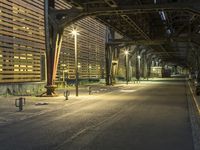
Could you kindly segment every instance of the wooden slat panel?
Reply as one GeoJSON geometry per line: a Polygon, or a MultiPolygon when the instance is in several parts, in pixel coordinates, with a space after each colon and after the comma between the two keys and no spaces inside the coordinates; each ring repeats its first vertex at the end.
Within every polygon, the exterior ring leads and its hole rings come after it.
{"type": "Polygon", "coordinates": [[[0,83],[15,82],[38,81],[40,81],[40,59],[44,52],[45,47],[44,28],[44,17],[43,12],[44,14],[43,8],[44,0],[39,0],[35,1],[31,0],[1,0],[0,3],[0,63],[0,83]]]}
{"type": "MultiPolygon", "coordinates": [[[[78,37],[78,63],[79,61],[81,67],[79,69],[79,77],[84,79],[89,78],[100,78],[101,74],[101,69],[105,68],[104,67],[105,62],[104,57],[105,59],[105,26],[101,24],[93,19],[89,17],[86,18],[81,20],[75,23],[73,26],[77,26],[80,31],[80,35],[78,37]]],[[[75,78],[74,55],[74,40],[69,33],[70,28],[72,27],[69,27],[65,30],[64,35],[63,42],[62,46],[60,59],[58,68],[59,68],[57,73],[58,79],[57,77],[58,80],[62,78],[62,71],[67,69],[68,73],[68,77],[73,79],[75,78]]],[[[60,2],[64,0],[59,0],[59,3],[56,4],[57,8],[63,9],[64,7],[60,5],[60,2]]]]}
{"type": "MultiPolygon", "coordinates": [[[[44,9],[44,0],[1,0],[0,3],[0,82],[17,82],[36,81],[40,81],[40,63],[41,55],[44,55],[45,51],[44,23],[44,9]]],[[[80,78],[87,78],[91,77],[98,78],[100,77],[100,72],[104,65],[105,37],[105,26],[91,18],[86,18],[81,20],[74,24],[74,25],[79,27],[80,31],[80,36],[78,36],[78,52],[79,50],[78,59],[81,67],[79,68],[80,78]]],[[[69,73],[69,78],[74,78],[74,40],[69,33],[70,27],[65,30],[62,47],[58,69],[58,74],[57,79],[62,78],[62,72],[67,69],[69,73]]],[[[56,0],[56,9],[63,9],[70,8],[69,4],[62,0],[56,0]]]]}

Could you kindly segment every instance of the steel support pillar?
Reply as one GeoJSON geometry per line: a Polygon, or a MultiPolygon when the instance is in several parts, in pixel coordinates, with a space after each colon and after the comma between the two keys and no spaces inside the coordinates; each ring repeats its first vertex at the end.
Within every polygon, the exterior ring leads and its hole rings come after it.
{"type": "Polygon", "coordinates": [[[106,85],[112,85],[112,66],[113,52],[113,48],[111,46],[107,45],[106,46],[105,56],[106,55],[105,57],[106,61],[106,85]]]}
{"type": "Polygon", "coordinates": [[[116,83],[116,77],[118,70],[119,55],[120,49],[119,50],[118,46],[114,47],[111,47],[112,51],[112,69],[111,67],[112,71],[111,73],[112,79],[112,84],[116,83]]]}
{"type": "Polygon", "coordinates": [[[200,52],[198,48],[197,47],[196,52],[195,59],[198,72],[200,69],[200,57],[199,59],[200,54],[199,56],[200,52]]]}
{"type": "Polygon", "coordinates": [[[53,0],[45,0],[45,33],[46,51],[46,55],[47,73],[47,85],[45,86],[46,90],[46,92],[41,95],[44,96],[56,96],[55,89],[56,88],[55,81],[57,69],[59,58],[62,41],[63,34],[64,28],[60,26],[59,25],[55,20],[51,18],[50,13],[52,7],[53,9],[55,5],[55,1],[53,0]]]}
{"type": "Polygon", "coordinates": [[[150,53],[146,55],[147,65],[147,79],[150,78],[151,74],[152,60],[152,53],[151,55],[150,53]]]}
{"type": "Polygon", "coordinates": [[[106,85],[112,85],[113,83],[113,61],[115,49],[114,46],[113,46],[109,44],[108,45],[108,41],[113,40],[115,37],[114,31],[111,29],[107,28],[107,32],[106,43],[105,53],[106,65],[105,64],[106,70],[106,85]]]}
{"type": "Polygon", "coordinates": [[[144,68],[143,72],[143,76],[145,79],[148,78],[148,66],[147,62],[148,64],[147,59],[147,55],[145,51],[143,58],[144,59],[143,64],[144,65],[143,70],[144,68]]]}
{"type": "Polygon", "coordinates": [[[141,56],[140,65],[140,71],[141,77],[145,78],[144,77],[145,75],[144,74],[144,70],[145,66],[144,62],[145,64],[145,60],[144,56],[145,58],[144,54],[144,52],[141,56]]]}
{"type": "Polygon", "coordinates": [[[128,86],[129,76],[129,57],[127,53],[125,56],[125,69],[126,67],[125,71],[126,79],[126,83],[128,86]]]}
{"type": "Polygon", "coordinates": [[[147,63],[147,80],[150,78],[151,74],[151,65],[152,63],[151,58],[147,63]]]}
{"type": "Polygon", "coordinates": [[[136,55],[136,78],[139,82],[140,78],[140,71],[141,73],[140,68],[140,59],[138,58],[139,54],[139,52],[137,52],[136,55]]]}

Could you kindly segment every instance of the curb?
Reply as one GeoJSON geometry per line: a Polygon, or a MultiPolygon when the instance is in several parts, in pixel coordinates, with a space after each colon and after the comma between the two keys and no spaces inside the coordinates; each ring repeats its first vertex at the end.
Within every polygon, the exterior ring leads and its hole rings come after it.
{"type": "Polygon", "coordinates": [[[193,140],[194,146],[194,150],[200,150],[200,123],[199,106],[198,107],[197,102],[193,92],[189,83],[188,81],[185,89],[186,91],[186,96],[188,104],[189,117],[191,125],[192,131],[193,140]]]}

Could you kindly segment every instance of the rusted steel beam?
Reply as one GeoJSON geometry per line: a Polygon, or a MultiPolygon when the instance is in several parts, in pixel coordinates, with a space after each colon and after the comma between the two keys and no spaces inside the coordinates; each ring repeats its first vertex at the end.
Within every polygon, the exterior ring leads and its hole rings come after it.
{"type": "Polygon", "coordinates": [[[54,82],[56,77],[57,68],[60,52],[61,47],[62,39],[64,28],[60,27],[59,24],[52,19],[50,15],[50,8],[53,8],[55,5],[55,1],[53,0],[45,0],[44,10],[45,18],[45,37],[46,55],[47,73],[47,85],[44,87],[47,89],[46,92],[41,95],[42,96],[55,96],[55,90],[56,86],[54,82]]]}

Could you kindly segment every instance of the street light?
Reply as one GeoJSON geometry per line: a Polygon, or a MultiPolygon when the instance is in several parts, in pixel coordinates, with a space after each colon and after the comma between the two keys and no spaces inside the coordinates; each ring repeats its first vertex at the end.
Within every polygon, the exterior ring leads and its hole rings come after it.
{"type": "Polygon", "coordinates": [[[91,69],[92,67],[90,63],[89,66],[89,83],[91,79],[91,69]]]}
{"type": "Polygon", "coordinates": [[[64,70],[63,68],[63,78],[62,76],[63,80],[63,84],[65,88],[65,76],[66,78],[65,73],[68,73],[68,70],[64,70]]]}
{"type": "Polygon", "coordinates": [[[77,48],[77,35],[79,35],[78,31],[76,31],[78,30],[74,28],[72,29],[70,35],[71,33],[74,37],[74,41],[75,51],[75,75],[76,77],[75,82],[76,80],[75,84],[76,92],[76,96],[78,96],[78,63],[77,48]]]}
{"type": "Polygon", "coordinates": [[[127,50],[124,51],[125,56],[126,66],[126,83],[128,86],[128,59],[129,51],[127,50]]]}

